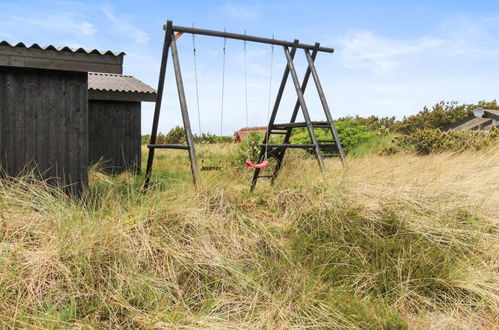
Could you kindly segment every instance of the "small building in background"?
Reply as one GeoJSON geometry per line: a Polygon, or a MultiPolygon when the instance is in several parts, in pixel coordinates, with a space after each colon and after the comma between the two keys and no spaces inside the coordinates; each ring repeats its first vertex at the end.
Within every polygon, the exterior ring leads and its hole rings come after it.
{"type": "Polygon", "coordinates": [[[479,130],[486,131],[490,130],[494,127],[499,128],[499,110],[488,110],[480,108],[476,108],[470,116],[455,123],[447,127],[445,130],[465,131],[468,130],[479,130]]]}
{"type": "Polygon", "coordinates": [[[233,136],[233,142],[238,143],[243,141],[247,136],[250,132],[259,132],[263,134],[265,134],[267,130],[267,127],[245,127],[247,128],[242,128],[236,132],[233,136]]]}
{"type": "Polygon", "coordinates": [[[88,109],[88,72],[104,72],[121,74],[124,53],[102,52],[96,50],[72,49],[68,47],[58,48],[52,46],[44,47],[34,44],[28,47],[21,42],[15,45],[2,41],[0,45],[0,172],[12,176],[16,176],[32,168],[43,178],[54,184],[61,185],[68,191],[79,192],[88,181],[89,152],[88,109]]]}
{"type": "Polygon", "coordinates": [[[129,170],[135,173],[140,172],[141,162],[141,102],[154,102],[156,98],[156,91],[149,86],[129,75],[90,72],[88,76],[89,120],[89,163],[100,163],[103,170],[113,173],[117,173],[129,170]]]}

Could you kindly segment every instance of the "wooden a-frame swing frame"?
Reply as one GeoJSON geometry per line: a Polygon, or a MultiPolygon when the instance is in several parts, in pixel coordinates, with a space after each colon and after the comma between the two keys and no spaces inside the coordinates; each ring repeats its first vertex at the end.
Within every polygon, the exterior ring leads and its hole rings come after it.
{"type": "Polygon", "coordinates": [[[324,171],[324,157],[339,156],[343,164],[345,160],[345,155],[320,81],[314,64],[316,57],[319,52],[333,53],[335,49],[322,47],[317,42],[313,45],[301,44],[297,39],[292,42],[233,33],[178,26],[174,26],[170,19],[164,27],[165,33],[154,114],[150,140],[144,187],[144,192],[150,185],[155,149],[179,149],[188,151],[190,162],[190,166],[194,184],[198,183],[198,171],[194,140],[191,128],[178,54],[176,41],[183,33],[187,33],[263,43],[282,46],[287,62],[270,117],[265,136],[262,143],[258,162],[262,162],[266,155],[276,159],[277,163],[272,175],[260,175],[261,168],[255,168],[251,184],[251,191],[253,191],[259,178],[271,178],[273,184],[282,165],[285,153],[288,148],[314,149],[320,170],[324,171]],[[186,140],[186,144],[157,144],[157,137],[161,105],[163,96],[167,63],[170,49],[172,55],[172,59],[186,140]],[[289,75],[291,75],[297,95],[297,100],[289,123],[276,124],[275,120],[289,75]],[[304,94],[309,80],[312,74],[327,121],[312,121],[305,101],[304,94]],[[297,49],[303,49],[308,65],[302,84],[300,82],[293,62],[297,49]],[[311,144],[295,144],[289,143],[294,129],[298,127],[306,127],[309,133],[311,144]],[[313,128],[331,129],[333,140],[318,140],[313,128]],[[275,134],[284,134],[283,142],[279,144],[270,144],[270,137],[275,134]],[[300,108],[301,109],[305,122],[295,122],[300,108]],[[330,150],[334,147],[338,153],[324,154],[323,149],[330,150]]]}

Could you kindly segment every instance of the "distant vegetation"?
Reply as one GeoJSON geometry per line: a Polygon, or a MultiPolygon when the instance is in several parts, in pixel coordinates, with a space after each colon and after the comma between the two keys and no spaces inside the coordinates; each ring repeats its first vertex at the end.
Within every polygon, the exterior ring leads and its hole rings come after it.
{"type": "Polygon", "coordinates": [[[443,152],[447,151],[460,152],[467,150],[478,151],[486,148],[492,145],[499,143],[499,131],[493,128],[490,132],[480,131],[464,131],[460,132],[454,131],[442,131],[438,129],[423,129],[417,130],[410,134],[397,136],[394,141],[394,144],[385,149],[385,153],[390,154],[396,153],[401,151],[414,152],[420,155],[427,155],[436,152],[443,152]]]}
{"type": "MultiPolygon", "coordinates": [[[[377,136],[377,134],[373,129],[366,125],[362,124],[360,120],[354,119],[342,119],[335,121],[335,125],[345,152],[349,153],[352,150],[362,144],[377,136]]],[[[296,133],[292,135],[291,142],[294,143],[301,143],[306,144],[311,143],[308,131],[304,128],[296,129],[296,133]]],[[[314,129],[318,140],[332,140],[332,136],[329,129],[314,129]]]]}
{"type": "MultiPolygon", "coordinates": [[[[425,107],[415,115],[405,117],[399,120],[394,117],[379,117],[372,115],[368,117],[355,116],[338,118],[335,122],[343,147],[346,153],[352,156],[362,156],[368,154],[391,154],[399,152],[415,152],[419,154],[426,154],[434,152],[471,150],[478,150],[486,147],[498,141],[497,133],[471,132],[441,132],[442,129],[472,114],[474,108],[479,107],[494,110],[499,110],[499,106],[496,100],[488,102],[484,101],[473,104],[459,104],[455,102],[439,102],[431,108],[425,107]]],[[[233,158],[233,162],[238,162],[242,159],[255,159],[258,155],[258,146],[263,138],[263,134],[254,132],[249,135],[249,140],[241,144],[233,158]]],[[[158,143],[186,143],[183,128],[177,126],[165,135],[158,134],[158,143]]],[[[204,133],[200,136],[194,136],[195,142],[211,144],[215,143],[232,142],[231,137],[204,133]]],[[[308,131],[304,128],[295,129],[291,143],[310,143],[308,131]]],[[[314,129],[319,140],[332,140],[329,130],[321,129],[314,129]]],[[[142,143],[148,143],[149,135],[143,136],[142,143]]],[[[273,142],[279,142],[274,138],[273,142]]]]}
{"type": "Polygon", "coordinates": [[[356,120],[359,124],[367,126],[371,130],[381,134],[388,133],[410,134],[418,130],[429,129],[442,129],[454,123],[471,115],[474,108],[481,107],[492,110],[499,110],[499,106],[496,100],[488,102],[486,101],[481,101],[476,104],[459,104],[455,101],[449,102],[442,101],[436,104],[430,109],[425,106],[421,111],[414,115],[406,116],[399,120],[394,117],[379,117],[372,115],[368,117],[359,117],[361,116],[339,118],[338,121],[352,120],[356,120]]]}
{"type": "Polygon", "coordinates": [[[385,148],[384,152],[390,154],[402,151],[409,152],[415,152],[421,155],[425,155],[436,152],[443,152],[447,151],[460,152],[467,150],[480,150],[494,144],[499,143],[499,134],[494,128],[491,132],[469,131],[460,132],[452,131],[443,132],[442,129],[454,123],[471,115],[473,111],[476,107],[481,107],[492,110],[498,110],[499,106],[495,100],[490,102],[481,101],[477,104],[463,105],[459,105],[455,102],[441,102],[437,104],[430,110],[426,107],[416,115],[405,118],[399,122],[394,122],[392,129],[399,133],[395,138],[392,145],[385,148]]]}
{"type": "Polygon", "coordinates": [[[457,132],[453,131],[443,132],[442,129],[469,116],[477,106],[492,110],[499,110],[499,106],[496,100],[490,102],[482,101],[476,104],[459,104],[455,102],[439,102],[430,109],[426,107],[417,114],[398,120],[393,117],[380,117],[372,116],[365,118],[357,116],[338,119],[338,126],[343,121],[352,120],[367,127],[370,132],[376,132],[366,141],[360,144],[345,143],[347,151],[357,148],[357,153],[365,154],[367,145],[372,146],[372,152],[390,154],[401,152],[414,152],[423,155],[435,152],[474,150],[479,150],[499,142],[498,134],[496,130],[489,132],[457,132]],[[354,148],[349,148],[352,144],[354,148]]]}
{"type": "Polygon", "coordinates": [[[405,117],[399,122],[396,122],[394,126],[395,131],[405,134],[409,134],[418,130],[429,129],[441,129],[469,116],[475,108],[480,107],[492,110],[499,110],[499,106],[496,100],[490,102],[482,101],[477,104],[466,104],[460,105],[456,102],[441,102],[435,105],[431,110],[426,107],[416,115],[405,117]]]}
{"type": "MultiPolygon", "coordinates": [[[[177,126],[170,130],[167,134],[159,133],[157,136],[157,144],[181,144],[185,143],[185,132],[183,127],[177,126]]],[[[218,136],[214,134],[208,133],[203,133],[199,135],[194,134],[194,141],[197,143],[213,144],[214,143],[227,143],[232,142],[232,137],[228,136],[218,136]]],[[[143,135],[141,141],[142,144],[147,144],[150,140],[150,134],[147,135],[143,135]]]]}

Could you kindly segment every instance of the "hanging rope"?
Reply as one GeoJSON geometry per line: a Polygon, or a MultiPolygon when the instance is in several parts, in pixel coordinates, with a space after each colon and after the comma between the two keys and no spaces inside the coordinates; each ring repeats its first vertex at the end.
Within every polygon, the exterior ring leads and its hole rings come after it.
{"type": "MultiPolygon", "coordinates": [[[[197,64],[196,56],[196,52],[195,35],[196,34],[192,33],[193,54],[195,81],[196,99],[197,105],[198,125],[199,132],[199,136],[201,136],[202,132],[201,124],[200,109],[199,95],[198,88],[197,64]]],[[[193,27],[194,29],[194,24],[193,27]]]]}
{"type": "MultiPolygon", "coordinates": [[[[267,121],[269,121],[270,117],[271,100],[272,92],[272,81],[273,71],[274,51],[274,44],[272,44],[271,47],[271,51],[270,70],[269,84],[268,95],[268,102],[267,117],[267,121]]],[[[273,34],[272,39],[274,39],[274,35],[273,34]]]]}
{"type": "MultiPolygon", "coordinates": [[[[271,95],[272,89],[273,64],[274,58],[274,46],[272,43],[271,49],[270,70],[269,81],[268,98],[267,121],[268,123],[270,120],[271,95]]],[[[264,168],[270,165],[268,158],[268,147],[270,136],[266,136],[264,160],[260,164],[255,164],[248,160],[244,163],[249,167],[255,168],[259,169],[264,168]]],[[[245,72],[246,70],[246,47],[245,49],[245,72]]],[[[274,34],[272,38],[274,39],[274,34]]]]}
{"type": "MultiPolygon", "coordinates": [[[[247,40],[244,40],[244,68],[245,88],[245,107],[246,123],[246,127],[249,127],[248,104],[248,89],[247,70],[247,40]]],[[[245,34],[246,36],[246,32],[245,30],[245,34]]]]}
{"type": "MultiPolygon", "coordinates": [[[[227,38],[224,38],[223,51],[223,58],[222,77],[222,93],[221,108],[220,127],[220,136],[224,135],[223,134],[223,119],[224,101],[224,97],[225,77],[225,70],[226,54],[226,50],[227,38]]],[[[226,30],[224,27],[224,32],[226,32],[226,30]]]]}
{"type": "MultiPolygon", "coordinates": [[[[268,98],[267,117],[267,123],[269,123],[270,119],[271,98],[272,92],[272,81],[273,71],[274,51],[274,43],[273,45],[272,43],[271,48],[270,70],[269,81],[268,98]]],[[[270,135],[266,140],[265,153],[265,160],[269,159],[268,158],[268,144],[270,139],[270,135]]],[[[273,34],[272,39],[274,39],[274,35],[273,34]]]]}

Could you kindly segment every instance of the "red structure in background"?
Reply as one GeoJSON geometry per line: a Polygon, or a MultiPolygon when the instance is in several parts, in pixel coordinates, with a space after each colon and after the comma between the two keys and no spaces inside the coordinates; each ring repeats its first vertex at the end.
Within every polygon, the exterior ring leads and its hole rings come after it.
{"type": "Polygon", "coordinates": [[[233,135],[233,141],[236,143],[242,142],[251,131],[258,131],[262,133],[263,134],[265,134],[267,130],[267,129],[266,125],[265,127],[250,127],[242,128],[233,135]]]}

